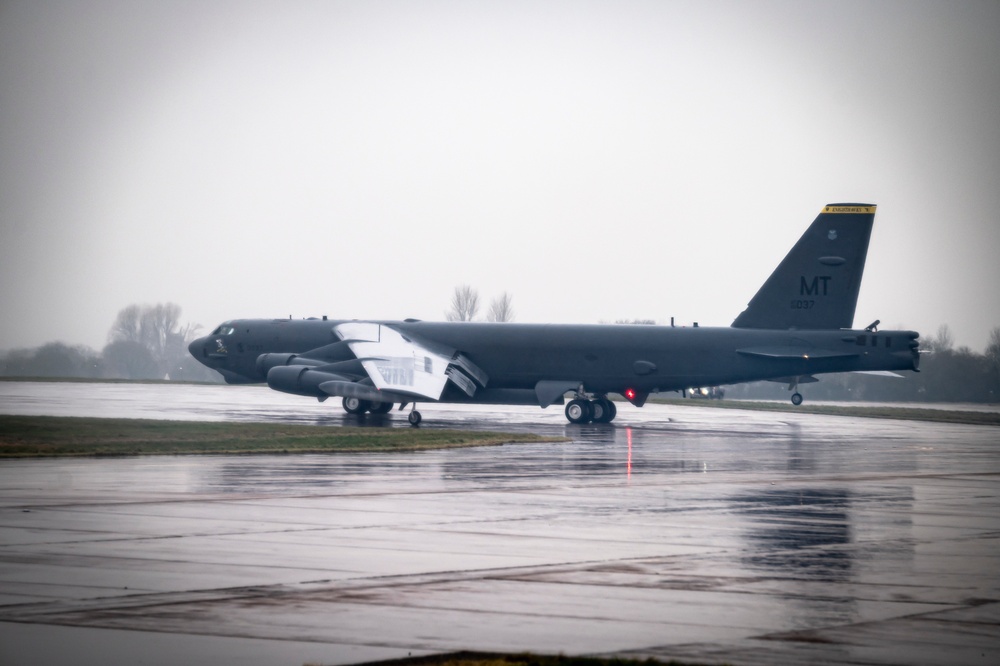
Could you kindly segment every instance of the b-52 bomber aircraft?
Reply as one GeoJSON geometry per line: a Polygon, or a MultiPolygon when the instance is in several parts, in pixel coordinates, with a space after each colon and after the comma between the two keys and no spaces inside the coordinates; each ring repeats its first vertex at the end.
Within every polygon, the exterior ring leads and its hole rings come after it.
{"type": "Polygon", "coordinates": [[[564,409],[570,423],[608,423],[616,417],[616,404],[607,397],[617,393],[640,408],[653,393],[762,380],[787,382],[794,405],[803,402],[797,385],[817,381],[815,375],[833,372],[918,370],[918,332],[877,330],[877,322],[860,331],[852,328],[876,205],[844,203],[827,205],[729,327],[685,327],[636,325],[576,325],[458,322],[328,320],[246,319],[228,321],[188,346],[192,356],[234,384],[266,382],[271,389],[325,400],[331,396],[342,398],[343,409],[352,414],[383,413],[413,405],[408,421],[416,426],[422,418],[414,406],[419,402],[562,405],[568,392],[573,394],[564,409]]]}

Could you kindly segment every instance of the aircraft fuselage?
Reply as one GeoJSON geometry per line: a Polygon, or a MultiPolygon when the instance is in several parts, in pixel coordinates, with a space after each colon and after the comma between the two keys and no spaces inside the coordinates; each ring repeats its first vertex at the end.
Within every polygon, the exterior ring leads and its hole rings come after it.
{"type": "MultiPolygon", "coordinates": [[[[316,398],[341,397],[348,413],[385,412],[394,405],[426,401],[548,405],[561,402],[568,391],[576,396],[566,405],[566,416],[572,423],[611,422],[617,410],[607,394],[617,393],[641,407],[650,393],[762,380],[786,381],[790,388],[817,380],[812,375],[835,372],[917,370],[918,334],[911,331],[876,331],[877,321],[862,331],[852,326],[876,208],[873,204],[839,203],[825,206],[730,327],[674,327],[638,325],[586,325],[350,320],[232,320],[189,346],[192,354],[201,362],[219,371],[229,383],[265,382],[275,390],[316,398]]],[[[790,399],[800,405],[803,397],[797,390],[790,399]]],[[[421,416],[414,409],[409,418],[416,425],[421,416]]]]}
{"type": "MultiPolygon", "coordinates": [[[[633,325],[585,325],[395,321],[379,323],[407,334],[461,350],[489,376],[488,389],[534,389],[539,381],[565,381],[582,383],[588,392],[607,393],[674,391],[696,386],[707,386],[835,372],[916,369],[915,331],[820,330],[769,330],[722,327],[681,327],[633,325]]],[[[219,329],[232,332],[207,336],[192,343],[191,352],[200,361],[222,373],[230,383],[264,383],[268,377],[258,366],[258,357],[270,353],[298,354],[340,342],[332,328],[345,321],[323,320],[247,319],[228,322],[219,329]]],[[[471,401],[466,397],[446,394],[440,401],[471,401]]]]}

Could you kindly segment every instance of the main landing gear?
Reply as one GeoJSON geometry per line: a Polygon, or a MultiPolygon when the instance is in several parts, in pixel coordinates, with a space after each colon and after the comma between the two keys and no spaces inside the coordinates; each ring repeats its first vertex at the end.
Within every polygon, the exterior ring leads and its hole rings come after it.
{"type": "MultiPolygon", "coordinates": [[[[342,402],[342,406],[347,413],[354,415],[362,415],[367,412],[376,415],[383,415],[388,413],[394,408],[394,403],[390,402],[375,402],[354,397],[345,397],[342,402]]],[[[419,411],[413,409],[408,416],[408,420],[411,425],[416,426],[420,424],[422,417],[419,411]]],[[[400,410],[406,407],[407,403],[400,404],[400,410]]]]}
{"type": "Polygon", "coordinates": [[[615,403],[603,396],[589,401],[586,397],[578,397],[567,403],[565,410],[566,417],[570,423],[579,424],[590,422],[597,423],[609,423],[615,418],[617,411],[615,403]]]}
{"type": "Polygon", "coordinates": [[[353,397],[345,397],[342,402],[342,406],[347,413],[354,415],[360,415],[367,412],[378,415],[385,414],[391,411],[393,407],[393,403],[389,402],[374,402],[353,397]]]}

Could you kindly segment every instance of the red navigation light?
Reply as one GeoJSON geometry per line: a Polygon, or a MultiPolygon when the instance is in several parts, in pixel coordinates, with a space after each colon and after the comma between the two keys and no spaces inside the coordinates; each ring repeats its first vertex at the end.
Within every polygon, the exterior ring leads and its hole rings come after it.
{"type": "Polygon", "coordinates": [[[636,394],[635,390],[631,388],[627,388],[624,393],[624,395],[627,399],[631,401],[635,398],[636,394]]]}

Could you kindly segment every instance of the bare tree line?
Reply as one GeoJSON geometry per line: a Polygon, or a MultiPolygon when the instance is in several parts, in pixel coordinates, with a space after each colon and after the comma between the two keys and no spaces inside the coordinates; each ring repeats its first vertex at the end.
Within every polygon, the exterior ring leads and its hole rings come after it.
{"type": "MultiPolygon", "coordinates": [[[[478,291],[468,285],[464,284],[455,287],[450,304],[450,308],[445,314],[447,321],[459,321],[463,322],[474,321],[479,309],[479,298],[478,291]]],[[[510,322],[514,320],[514,311],[512,305],[512,296],[506,291],[492,300],[486,314],[486,322],[510,322]]]]}
{"type": "Polygon", "coordinates": [[[70,345],[60,342],[51,342],[34,349],[12,351],[0,358],[0,374],[5,376],[72,377],[118,379],[165,379],[195,381],[219,381],[218,375],[194,360],[188,353],[187,346],[196,336],[201,326],[191,323],[181,324],[181,307],[173,303],[151,305],[130,305],[119,311],[108,333],[108,342],[100,353],[83,345],[70,345]]]}

